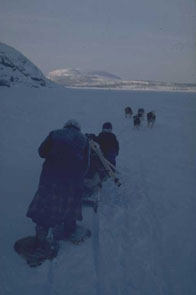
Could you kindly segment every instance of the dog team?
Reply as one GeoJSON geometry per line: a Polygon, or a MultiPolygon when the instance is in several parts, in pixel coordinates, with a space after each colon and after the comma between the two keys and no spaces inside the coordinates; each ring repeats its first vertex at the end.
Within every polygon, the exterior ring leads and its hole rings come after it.
{"type": "MultiPolygon", "coordinates": [[[[134,128],[139,128],[141,125],[141,121],[143,121],[145,116],[145,110],[143,108],[139,108],[137,114],[135,115],[133,115],[133,111],[132,111],[131,107],[126,107],[125,110],[125,118],[132,118],[132,114],[133,116],[133,122],[134,128]]],[[[156,116],[155,111],[151,111],[149,112],[148,112],[146,116],[147,116],[147,127],[153,128],[151,127],[153,127],[156,120],[156,116]]]]}

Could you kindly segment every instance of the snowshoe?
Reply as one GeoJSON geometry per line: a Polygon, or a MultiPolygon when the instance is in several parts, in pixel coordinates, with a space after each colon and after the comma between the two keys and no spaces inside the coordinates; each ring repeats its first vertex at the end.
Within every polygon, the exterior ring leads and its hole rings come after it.
{"type": "Polygon", "coordinates": [[[38,246],[37,243],[35,236],[29,236],[31,237],[26,237],[16,241],[14,245],[14,249],[18,255],[19,254],[22,258],[24,258],[27,263],[30,267],[35,267],[41,265],[44,261],[48,259],[51,260],[57,256],[59,248],[58,244],[56,244],[48,240],[46,240],[42,246],[42,247],[38,246]]]}

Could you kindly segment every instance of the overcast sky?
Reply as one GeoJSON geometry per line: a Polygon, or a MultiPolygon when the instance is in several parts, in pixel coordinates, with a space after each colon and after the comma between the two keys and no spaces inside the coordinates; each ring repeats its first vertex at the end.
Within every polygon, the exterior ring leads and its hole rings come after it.
{"type": "Polygon", "coordinates": [[[196,0],[190,0],[30,0],[0,0],[0,41],[14,47],[20,51],[39,67],[46,74],[52,70],[60,68],[78,68],[83,71],[92,70],[104,70],[120,76],[125,79],[135,79],[180,82],[196,82],[196,0]]]}

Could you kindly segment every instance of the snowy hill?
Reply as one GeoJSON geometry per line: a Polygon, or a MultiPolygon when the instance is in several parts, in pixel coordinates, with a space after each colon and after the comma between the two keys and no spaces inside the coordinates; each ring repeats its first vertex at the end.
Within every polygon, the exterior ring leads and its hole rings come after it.
{"type": "Polygon", "coordinates": [[[82,72],[78,69],[59,69],[53,71],[49,73],[48,78],[55,82],[60,84],[64,86],[73,87],[105,87],[111,85],[115,86],[120,80],[120,78],[112,74],[103,71],[83,72],[82,72]]]}
{"type": "Polygon", "coordinates": [[[15,86],[20,86],[24,85],[30,87],[51,87],[53,83],[49,82],[45,77],[39,69],[28,59],[21,53],[15,49],[7,45],[0,42],[0,86],[8,86],[6,87],[15,86]]]}
{"type": "Polygon", "coordinates": [[[48,78],[57,83],[64,86],[69,87],[73,87],[102,88],[130,90],[141,90],[148,91],[146,90],[165,91],[179,91],[196,92],[196,84],[186,83],[175,83],[163,82],[132,80],[124,80],[117,76],[103,71],[82,72],[78,69],[59,69],[49,73],[48,78]]]}
{"type": "Polygon", "coordinates": [[[1,164],[0,175],[1,184],[0,189],[0,254],[0,295],[65,295],[195,295],[196,243],[195,227],[196,223],[196,185],[195,181],[196,171],[195,160],[196,142],[195,138],[196,96],[192,93],[143,92],[84,89],[46,88],[12,88],[0,87],[0,160],[1,164]],[[111,121],[120,144],[120,152],[116,162],[122,186],[118,189],[110,179],[104,185],[101,192],[101,199],[97,215],[91,208],[84,208],[82,223],[92,230],[92,237],[80,246],[74,246],[68,242],[62,242],[58,256],[53,262],[47,261],[38,268],[29,268],[23,260],[13,250],[14,241],[22,237],[34,234],[34,224],[25,215],[37,187],[43,161],[38,155],[37,150],[40,144],[50,131],[62,127],[69,118],[76,118],[81,124],[83,132],[98,134],[104,122],[111,121]],[[144,119],[140,130],[134,130],[132,119],[125,119],[123,109],[130,105],[135,113],[141,106],[147,111],[156,110],[157,120],[154,128],[148,129],[144,119]]]}
{"type": "Polygon", "coordinates": [[[96,77],[100,77],[101,79],[101,77],[107,79],[117,80],[121,80],[121,78],[113,74],[107,72],[101,71],[90,71],[92,72],[88,72],[88,76],[89,75],[96,77]]]}

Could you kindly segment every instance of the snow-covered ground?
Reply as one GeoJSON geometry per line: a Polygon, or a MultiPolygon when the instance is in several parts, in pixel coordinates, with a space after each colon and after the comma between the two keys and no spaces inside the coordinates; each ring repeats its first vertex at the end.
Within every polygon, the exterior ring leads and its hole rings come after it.
{"type": "Polygon", "coordinates": [[[105,90],[47,89],[19,88],[15,89],[1,87],[0,92],[0,163],[0,201],[0,254],[0,295],[7,295],[65,295],[196,295],[196,169],[195,165],[196,143],[196,94],[184,93],[115,91],[105,90]],[[25,263],[13,250],[14,240],[34,233],[34,224],[24,216],[38,184],[42,162],[37,153],[37,147],[51,130],[61,127],[68,118],[75,118],[80,121],[84,132],[99,132],[104,121],[111,121],[120,143],[120,153],[117,161],[117,165],[122,183],[120,188],[115,187],[111,180],[105,183],[101,195],[101,202],[97,215],[89,208],[84,209],[84,222],[93,232],[92,238],[79,246],[64,242],[57,258],[52,262],[47,261],[39,268],[29,268],[25,263]],[[132,120],[123,118],[125,106],[131,106],[135,113],[138,108],[143,107],[146,111],[155,110],[157,114],[157,122],[153,129],[147,129],[145,120],[140,130],[134,130],[132,120]]]}

